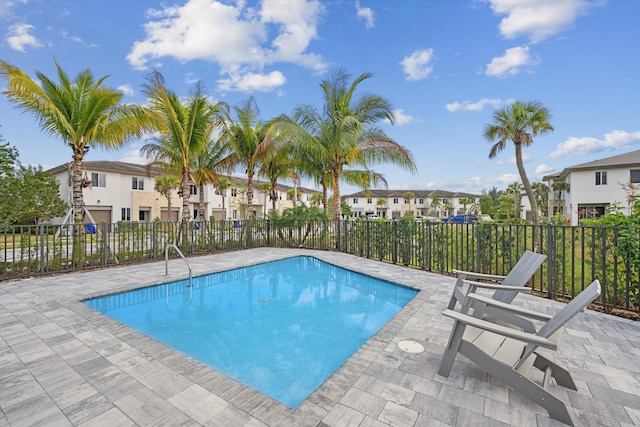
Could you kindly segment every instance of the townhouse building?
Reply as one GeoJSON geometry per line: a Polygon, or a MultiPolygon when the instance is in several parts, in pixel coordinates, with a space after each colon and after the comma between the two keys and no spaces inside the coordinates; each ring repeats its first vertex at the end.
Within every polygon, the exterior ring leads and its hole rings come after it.
{"type": "Polygon", "coordinates": [[[640,150],[634,151],[579,164],[565,168],[560,172],[544,176],[542,180],[547,182],[550,189],[549,198],[549,216],[559,214],[567,218],[571,225],[578,225],[580,220],[597,218],[608,213],[611,204],[617,202],[624,208],[627,214],[631,213],[628,201],[629,189],[629,184],[637,187],[636,194],[640,194],[640,150]]]}
{"type": "Polygon", "coordinates": [[[439,190],[371,190],[362,191],[342,196],[341,200],[347,203],[351,208],[353,217],[368,216],[375,215],[379,217],[392,219],[404,216],[408,214],[416,216],[425,216],[443,218],[459,214],[479,212],[479,200],[480,196],[468,193],[439,190]]]}
{"type": "MultiPolygon", "coordinates": [[[[85,207],[85,223],[114,223],[120,221],[150,222],[155,220],[166,221],[178,221],[182,211],[182,199],[176,190],[171,193],[171,212],[169,212],[167,198],[155,190],[155,178],[162,174],[159,169],[138,164],[113,161],[84,161],[84,178],[88,185],[83,191],[85,207]]],[[[204,201],[205,217],[211,220],[255,218],[263,218],[272,208],[272,202],[266,192],[260,190],[261,181],[254,179],[254,198],[248,202],[246,193],[247,179],[230,176],[231,185],[221,195],[211,183],[204,186],[204,201]]],[[[278,184],[277,189],[276,209],[280,213],[293,206],[292,189],[296,191],[298,202],[310,205],[312,195],[318,191],[302,187],[294,187],[278,184]]],[[[71,208],[72,194],[70,164],[66,163],[46,171],[57,178],[60,183],[60,196],[71,208]]],[[[200,203],[199,187],[194,183],[190,183],[189,207],[192,218],[197,219],[199,215],[200,203]]],[[[53,219],[52,223],[68,222],[69,216],[53,219]]]]}

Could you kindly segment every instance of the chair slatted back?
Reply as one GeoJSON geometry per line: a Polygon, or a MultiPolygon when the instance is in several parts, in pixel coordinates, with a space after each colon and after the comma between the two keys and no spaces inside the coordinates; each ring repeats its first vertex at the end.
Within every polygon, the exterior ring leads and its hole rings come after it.
{"type": "MultiPolygon", "coordinates": [[[[507,275],[502,284],[506,286],[525,286],[546,259],[546,255],[527,250],[507,275]]],[[[492,297],[495,300],[510,304],[516,296],[518,292],[508,291],[496,291],[492,297]]]]}

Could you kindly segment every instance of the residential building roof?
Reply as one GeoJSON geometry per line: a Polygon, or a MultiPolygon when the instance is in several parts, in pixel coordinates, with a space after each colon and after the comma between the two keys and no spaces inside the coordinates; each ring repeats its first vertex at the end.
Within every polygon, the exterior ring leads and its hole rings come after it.
{"type": "Polygon", "coordinates": [[[454,192],[443,190],[370,190],[366,192],[363,191],[341,196],[342,199],[355,197],[388,198],[404,198],[404,196],[407,192],[411,192],[414,194],[414,198],[432,198],[437,195],[438,196],[448,198],[453,198],[468,197],[477,198],[481,196],[462,192],[454,192]]]}
{"type": "Polygon", "coordinates": [[[563,178],[573,171],[605,168],[610,167],[618,167],[635,166],[640,165],[640,150],[636,150],[630,152],[579,164],[565,168],[560,173],[550,174],[543,177],[543,181],[554,178],[563,178]]]}
{"type": "MultiPolygon", "coordinates": [[[[154,177],[162,174],[162,170],[158,166],[154,166],[131,163],[116,161],[83,161],[83,165],[85,169],[93,171],[114,172],[118,172],[133,175],[154,177]]],[[[50,174],[54,174],[69,170],[71,162],[69,162],[45,171],[50,174]]],[[[234,176],[226,176],[234,185],[241,186],[246,185],[248,179],[234,176]]],[[[321,192],[320,191],[303,187],[297,187],[300,192],[313,194],[321,192]]],[[[280,191],[286,191],[294,187],[278,183],[276,188],[280,191]]],[[[264,181],[254,180],[254,191],[258,191],[257,186],[264,181]]]]}

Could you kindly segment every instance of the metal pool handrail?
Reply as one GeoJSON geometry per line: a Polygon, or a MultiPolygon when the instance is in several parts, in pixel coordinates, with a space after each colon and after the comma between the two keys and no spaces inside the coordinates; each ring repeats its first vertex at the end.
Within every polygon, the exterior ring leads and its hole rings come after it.
{"type": "Polygon", "coordinates": [[[173,244],[168,244],[165,249],[165,275],[168,275],[168,252],[170,247],[176,248],[175,249],[179,255],[186,264],[188,268],[189,274],[189,287],[193,286],[192,285],[192,268],[190,264],[187,260],[184,255],[178,247],[177,245],[173,244]]]}

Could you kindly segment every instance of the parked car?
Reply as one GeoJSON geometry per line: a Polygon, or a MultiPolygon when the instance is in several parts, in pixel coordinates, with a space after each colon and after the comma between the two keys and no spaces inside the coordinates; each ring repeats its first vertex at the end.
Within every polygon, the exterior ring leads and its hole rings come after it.
{"type": "Polygon", "coordinates": [[[482,214],[480,218],[481,221],[489,222],[493,221],[492,217],[490,215],[486,214],[482,214]]]}
{"type": "Polygon", "coordinates": [[[416,218],[416,222],[435,223],[440,222],[440,218],[436,217],[428,216],[417,216],[416,218]]]}
{"type": "Polygon", "coordinates": [[[454,224],[471,223],[478,222],[478,217],[473,215],[466,215],[460,214],[449,218],[445,218],[442,222],[454,224]]]}

